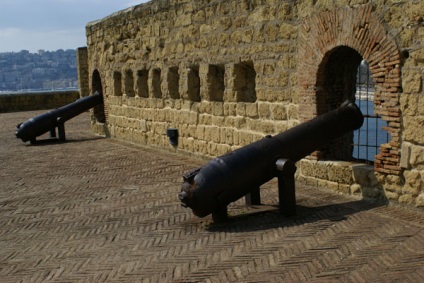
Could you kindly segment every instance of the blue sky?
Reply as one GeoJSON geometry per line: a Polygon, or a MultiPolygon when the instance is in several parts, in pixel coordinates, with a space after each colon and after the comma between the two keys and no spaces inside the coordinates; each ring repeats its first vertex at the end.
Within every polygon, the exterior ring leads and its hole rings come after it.
{"type": "Polygon", "coordinates": [[[146,0],[0,0],[0,52],[18,52],[21,50],[28,50],[31,52],[36,52],[40,49],[51,51],[59,49],[75,49],[79,47],[86,46],[85,27],[88,22],[100,19],[120,10],[142,3],[147,2],[146,0]]]}

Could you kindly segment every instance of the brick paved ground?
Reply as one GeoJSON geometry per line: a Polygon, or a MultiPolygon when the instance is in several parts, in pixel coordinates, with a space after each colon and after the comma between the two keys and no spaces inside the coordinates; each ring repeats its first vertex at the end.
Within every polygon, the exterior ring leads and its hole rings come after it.
{"type": "MultiPolygon", "coordinates": [[[[340,282],[424,282],[424,212],[384,206],[337,195],[310,187],[297,186],[298,216],[291,218],[280,217],[274,208],[268,205],[264,211],[258,208],[246,208],[239,202],[231,206],[232,222],[215,226],[209,217],[202,219],[194,217],[190,210],[181,207],[177,198],[183,173],[204,163],[198,160],[140,147],[115,140],[99,138],[89,132],[88,117],[86,113],[66,124],[68,142],[28,146],[13,136],[15,125],[41,112],[23,112],[0,115],[0,282],[276,282],[340,282]]],[[[275,205],[278,200],[274,181],[263,190],[264,202],[275,205]]]]}

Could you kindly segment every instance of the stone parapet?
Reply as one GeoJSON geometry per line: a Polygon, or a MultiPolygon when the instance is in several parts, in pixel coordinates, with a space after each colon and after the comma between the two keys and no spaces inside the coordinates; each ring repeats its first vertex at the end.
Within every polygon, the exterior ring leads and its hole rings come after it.
{"type": "Polygon", "coordinates": [[[60,107],[75,101],[80,97],[79,91],[51,91],[47,92],[35,92],[13,93],[4,93],[0,94],[0,113],[15,112],[23,111],[40,110],[51,109],[60,107]]]}
{"type": "Polygon", "coordinates": [[[311,1],[307,0],[289,1],[202,0],[198,1],[178,0],[153,1],[118,12],[87,26],[89,92],[101,91],[105,99],[104,111],[93,117],[93,129],[108,133],[113,137],[174,151],[206,157],[221,155],[268,135],[274,135],[337,107],[346,99],[354,99],[356,71],[362,60],[367,60],[372,79],[375,83],[374,110],[387,124],[383,129],[390,137],[387,142],[379,144],[379,153],[374,159],[374,165],[353,162],[351,137],[344,138],[313,154],[299,164],[298,179],[317,185],[324,185],[341,192],[391,200],[423,207],[422,166],[420,156],[424,147],[423,127],[424,119],[423,89],[424,61],[422,24],[424,3],[418,0],[408,1],[381,0],[371,1],[311,1]],[[176,128],[179,132],[179,146],[170,145],[166,132],[167,128],[176,128]]]}

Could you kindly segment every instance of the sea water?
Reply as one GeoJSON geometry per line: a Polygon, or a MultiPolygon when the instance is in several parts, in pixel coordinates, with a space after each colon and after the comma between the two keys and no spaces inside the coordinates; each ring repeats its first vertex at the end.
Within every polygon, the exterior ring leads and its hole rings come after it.
{"type": "Polygon", "coordinates": [[[363,125],[359,130],[354,131],[354,145],[353,157],[357,159],[362,159],[372,161],[374,160],[374,156],[379,153],[379,146],[384,143],[387,143],[390,137],[386,131],[381,128],[387,126],[387,122],[382,120],[381,118],[367,117],[368,116],[375,116],[374,112],[373,101],[361,100],[356,102],[365,117],[363,125]]]}

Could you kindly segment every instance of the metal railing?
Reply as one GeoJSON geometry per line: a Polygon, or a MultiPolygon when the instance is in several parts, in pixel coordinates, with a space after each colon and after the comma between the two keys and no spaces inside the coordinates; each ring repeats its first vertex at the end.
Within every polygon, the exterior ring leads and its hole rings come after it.
{"type": "Polygon", "coordinates": [[[381,117],[374,112],[374,98],[375,86],[369,70],[368,64],[364,59],[358,68],[357,74],[356,91],[355,97],[356,99],[356,103],[361,110],[364,116],[364,125],[358,130],[354,131],[353,150],[353,158],[363,162],[373,164],[375,156],[379,153],[380,144],[387,143],[389,139],[389,134],[382,128],[387,126],[387,122],[382,120],[381,117]]]}

